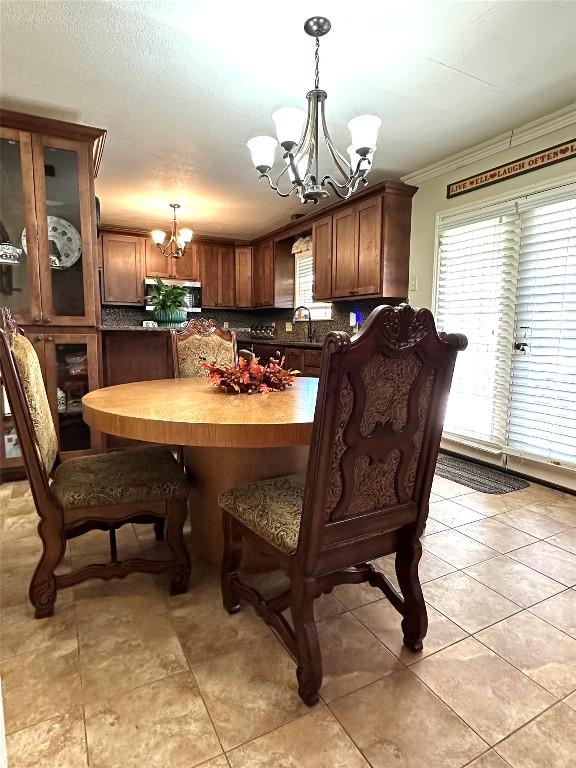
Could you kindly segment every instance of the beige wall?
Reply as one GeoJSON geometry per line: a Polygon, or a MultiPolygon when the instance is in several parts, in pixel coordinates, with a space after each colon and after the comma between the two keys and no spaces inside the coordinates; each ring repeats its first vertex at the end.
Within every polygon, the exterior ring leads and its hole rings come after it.
{"type": "Polygon", "coordinates": [[[510,180],[448,200],[446,196],[447,184],[571,139],[576,138],[576,123],[530,141],[522,143],[473,163],[469,163],[423,183],[414,182],[419,188],[413,199],[410,271],[410,286],[409,299],[412,306],[432,308],[436,215],[440,212],[483,205],[496,200],[504,195],[512,197],[516,194],[522,194],[523,189],[541,184],[545,187],[548,181],[564,175],[576,173],[576,158],[534,171],[510,180]]]}

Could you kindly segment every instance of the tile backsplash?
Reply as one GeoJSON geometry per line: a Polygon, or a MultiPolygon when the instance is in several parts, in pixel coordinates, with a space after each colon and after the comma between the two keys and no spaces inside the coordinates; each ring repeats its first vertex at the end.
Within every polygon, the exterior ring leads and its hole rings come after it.
{"type": "MultiPolygon", "coordinates": [[[[222,327],[226,321],[231,329],[241,329],[256,325],[268,325],[275,324],[275,338],[284,341],[307,341],[307,322],[293,322],[293,332],[285,331],[285,324],[292,321],[293,309],[243,310],[212,310],[206,309],[194,316],[213,318],[222,327]]],[[[401,301],[397,299],[373,299],[361,301],[334,302],[332,306],[332,320],[316,321],[312,323],[316,341],[321,342],[330,330],[342,330],[352,333],[353,329],[350,324],[350,312],[356,314],[361,325],[375,307],[384,304],[397,304],[401,301]]],[[[151,314],[142,309],[130,307],[102,306],[102,327],[128,327],[141,326],[144,319],[153,319],[151,314]]],[[[239,332],[239,336],[245,335],[239,332]]]]}

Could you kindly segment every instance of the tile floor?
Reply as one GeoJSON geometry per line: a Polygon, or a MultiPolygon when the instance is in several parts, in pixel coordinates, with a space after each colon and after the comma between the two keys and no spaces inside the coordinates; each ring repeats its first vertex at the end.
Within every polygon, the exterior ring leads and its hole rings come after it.
{"type": "MultiPolygon", "coordinates": [[[[364,585],[340,587],[315,603],[325,670],[321,704],[310,710],[297,697],[293,662],[273,633],[247,607],[231,618],[221,609],[217,570],[197,562],[189,594],[169,598],[164,581],[135,575],[122,582],[89,582],[60,594],[54,618],[35,622],[25,593],[39,550],[34,510],[26,483],[0,486],[1,596],[0,671],[10,768],[194,768],[392,768],[573,768],[576,764],[576,497],[535,485],[509,495],[489,496],[439,478],[435,481],[420,570],[431,623],[422,654],[414,654],[402,646],[399,617],[378,591],[364,585]]],[[[105,534],[94,533],[72,542],[62,568],[93,561],[107,552],[105,534]]],[[[124,556],[158,551],[150,526],[124,527],[118,538],[124,556]]],[[[385,556],[375,563],[394,580],[394,559],[385,556]]],[[[268,575],[257,580],[272,589],[280,575],[268,575]]]]}

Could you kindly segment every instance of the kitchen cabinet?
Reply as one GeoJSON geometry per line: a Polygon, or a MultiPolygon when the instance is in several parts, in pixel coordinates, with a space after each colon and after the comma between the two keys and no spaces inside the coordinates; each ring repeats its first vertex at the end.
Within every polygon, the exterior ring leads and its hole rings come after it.
{"type": "Polygon", "coordinates": [[[195,243],[189,243],[180,258],[165,256],[155,244],[150,237],[144,237],[145,247],[145,277],[172,278],[193,281],[200,281],[199,246],[195,243]]]}
{"type": "Polygon", "coordinates": [[[334,213],[332,221],[332,298],[343,298],[378,295],[380,291],[381,271],[382,197],[377,196],[334,213]]]}
{"type": "Polygon", "coordinates": [[[315,222],[312,227],[313,257],[314,267],[313,297],[314,301],[324,301],[332,299],[332,216],[327,216],[315,222]]]}
{"type": "Polygon", "coordinates": [[[0,110],[0,158],[2,183],[0,187],[0,239],[24,249],[17,262],[0,264],[0,303],[12,309],[19,325],[44,324],[66,326],[95,326],[97,312],[95,290],[97,261],[93,150],[94,142],[104,131],[0,110]]]}
{"type": "Polygon", "coordinates": [[[235,308],[235,278],[234,247],[230,245],[216,245],[201,243],[200,248],[201,279],[202,287],[202,306],[209,308],[235,308]]]}
{"type": "Polygon", "coordinates": [[[235,249],[235,277],[236,299],[236,307],[241,308],[251,308],[253,305],[253,271],[252,267],[253,257],[253,250],[251,246],[237,246],[235,249]]]}
{"type": "Polygon", "coordinates": [[[253,257],[253,304],[254,308],[270,307],[274,306],[274,244],[272,239],[258,243],[254,248],[253,257]]]}
{"type": "Polygon", "coordinates": [[[103,276],[103,303],[108,304],[143,306],[144,302],[144,261],[145,239],[138,236],[104,232],[102,236],[103,276]]]}
{"type": "Polygon", "coordinates": [[[317,348],[310,349],[305,345],[289,344],[283,345],[282,342],[262,343],[247,341],[239,343],[238,348],[252,350],[262,364],[267,363],[271,357],[279,359],[285,358],[284,367],[288,369],[297,370],[304,376],[319,377],[320,373],[322,354],[322,350],[317,348]]]}

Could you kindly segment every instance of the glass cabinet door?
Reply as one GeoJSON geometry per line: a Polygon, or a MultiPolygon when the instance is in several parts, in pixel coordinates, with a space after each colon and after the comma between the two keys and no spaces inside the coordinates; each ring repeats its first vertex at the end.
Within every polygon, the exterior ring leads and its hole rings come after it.
{"type": "Polygon", "coordinates": [[[60,451],[65,454],[70,452],[87,451],[96,447],[98,436],[92,433],[90,427],[83,421],[82,398],[88,391],[98,388],[98,372],[97,339],[96,334],[56,334],[44,336],[46,363],[46,379],[48,395],[59,437],[60,451]]]}
{"type": "Polygon", "coordinates": [[[96,242],[95,231],[95,201],[90,170],[91,156],[87,144],[46,136],[34,136],[33,140],[38,236],[38,253],[42,296],[43,322],[64,325],[89,325],[95,322],[92,243],[96,242]]]}
{"type": "Polygon", "coordinates": [[[1,419],[0,430],[0,476],[2,467],[9,467],[22,463],[22,454],[18,437],[16,431],[14,420],[12,416],[5,389],[2,385],[0,379],[0,415],[1,419]]]}
{"type": "Polygon", "coordinates": [[[0,128],[0,306],[8,306],[14,313],[19,324],[39,323],[41,319],[36,230],[34,204],[32,149],[30,134],[10,129],[0,128]]]}

